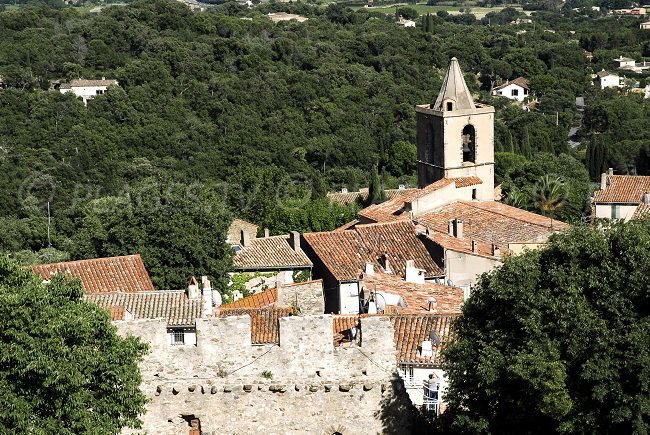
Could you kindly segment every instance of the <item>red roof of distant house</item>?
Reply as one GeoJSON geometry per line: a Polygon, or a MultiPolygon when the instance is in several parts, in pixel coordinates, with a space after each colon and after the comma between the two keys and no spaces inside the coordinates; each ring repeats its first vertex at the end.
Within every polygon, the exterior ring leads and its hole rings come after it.
{"type": "Polygon", "coordinates": [[[632,219],[646,219],[650,218],[650,204],[640,204],[635,211],[632,217],[632,219]]]}
{"type": "MultiPolygon", "coordinates": [[[[474,240],[480,242],[506,247],[510,243],[535,242],[544,242],[552,232],[568,228],[568,224],[497,202],[491,201],[478,202],[474,201],[458,201],[442,207],[437,210],[418,216],[416,220],[421,225],[441,233],[448,234],[449,220],[458,218],[464,222],[464,239],[474,240]]],[[[479,245],[479,250],[487,254],[486,245],[479,245]]]]}
{"type": "Polygon", "coordinates": [[[278,300],[278,292],[276,287],[268,290],[245,297],[231,303],[221,305],[218,309],[232,309],[239,308],[243,309],[262,308],[275,304],[278,300]]]}
{"type": "Polygon", "coordinates": [[[356,226],[354,230],[345,230],[332,232],[310,233],[304,234],[304,239],[326,267],[338,281],[354,281],[359,279],[365,268],[366,263],[371,263],[376,270],[381,270],[380,258],[387,253],[390,269],[397,275],[404,276],[406,261],[414,260],[416,267],[424,270],[427,277],[444,275],[443,271],[433,260],[422,242],[418,238],[415,227],[410,221],[400,221],[386,223],[356,226]]]}
{"type": "Polygon", "coordinates": [[[529,84],[528,80],[522,77],[517,78],[507,82],[506,83],[495,88],[495,90],[502,89],[512,84],[514,84],[520,87],[525,89],[529,89],[529,84]]]}
{"type": "Polygon", "coordinates": [[[396,307],[391,311],[398,313],[428,312],[429,306],[429,298],[434,298],[436,302],[433,307],[438,314],[455,314],[460,313],[462,305],[464,301],[464,292],[461,288],[438,284],[428,281],[421,284],[408,282],[401,278],[394,275],[382,273],[377,273],[374,275],[364,275],[363,279],[364,285],[364,297],[368,297],[368,293],[375,291],[394,294],[401,296],[406,303],[406,307],[396,307]]]}
{"type": "Polygon", "coordinates": [[[39,265],[32,266],[32,270],[46,280],[50,280],[53,275],[57,273],[69,274],[80,279],[85,293],[114,292],[131,292],[154,291],[153,284],[139,254],[125,256],[101,258],[39,265]]]}
{"type": "Polygon", "coordinates": [[[650,191],[650,176],[616,175],[607,175],[607,185],[606,189],[596,191],[594,197],[595,203],[615,203],[638,204],[642,202],[643,194],[650,191]]]}
{"type": "Polygon", "coordinates": [[[429,364],[438,365],[441,361],[441,351],[451,338],[451,324],[459,316],[455,315],[419,314],[402,314],[395,316],[391,316],[394,328],[394,339],[397,352],[397,359],[399,363],[429,364]],[[433,354],[430,358],[421,356],[421,350],[422,342],[430,340],[431,331],[435,333],[440,341],[438,345],[433,344],[433,354]]]}
{"type": "Polygon", "coordinates": [[[251,340],[252,344],[269,344],[274,343],[279,344],[280,337],[279,330],[279,319],[285,317],[293,315],[293,308],[288,308],[267,307],[269,308],[241,308],[221,309],[215,314],[220,317],[249,315],[251,319],[251,340]]]}
{"type": "Polygon", "coordinates": [[[243,247],[233,256],[233,265],[236,270],[255,270],[272,269],[295,268],[312,268],[312,263],[300,247],[293,249],[289,242],[290,239],[288,235],[281,235],[260,238],[251,238],[249,246],[243,247]]]}

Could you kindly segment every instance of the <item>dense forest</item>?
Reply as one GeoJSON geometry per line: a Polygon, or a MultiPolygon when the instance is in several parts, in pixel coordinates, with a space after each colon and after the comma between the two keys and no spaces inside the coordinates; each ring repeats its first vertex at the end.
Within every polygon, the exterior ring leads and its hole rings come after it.
{"type": "MultiPolygon", "coordinates": [[[[505,201],[532,208],[529,194],[536,179],[528,174],[555,173],[566,185],[568,205],[556,217],[575,223],[586,213],[590,179],[596,180],[601,170],[610,166],[623,173],[649,173],[650,107],[638,94],[601,91],[590,83],[592,73],[611,66],[611,60],[622,55],[640,60],[650,55],[650,31],[639,31],[639,18],[597,17],[567,10],[533,12],[534,24],[517,26],[507,24],[522,13],[510,7],[478,20],[470,13],[419,16],[417,29],[397,27],[394,17],[363,8],[356,11],[340,5],[268,4],[251,9],[229,2],[198,13],[173,0],[153,0],[105,8],[100,14],[36,4],[0,11],[0,72],[5,86],[0,92],[0,249],[26,263],[141,252],[158,288],[181,288],[190,273],[216,275],[229,267],[229,253],[221,241],[230,218],[236,215],[270,228],[272,232],[329,230],[353,218],[358,206],[342,207],[329,204],[325,192],[343,187],[353,190],[368,185],[372,168],[377,167],[383,188],[414,183],[415,105],[434,101],[450,57],[459,58],[471,90],[482,100],[497,107],[495,130],[497,181],[504,183],[505,201]],[[88,104],[51,88],[72,78],[116,78],[120,83],[88,104]],[[539,102],[531,112],[489,95],[492,87],[520,76],[528,78],[539,102]],[[299,13],[310,20],[274,24],[264,15],[273,9],[299,13]],[[568,131],[576,125],[581,147],[568,148],[568,131]],[[585,97],[585,111],[576,109],[576,96],[585,97]],[[584,49],[594,53],[591,62],[585,57],[584,49]]],[[[637,76],[638,85],[645,85],[645,77],[637,76]]]]}

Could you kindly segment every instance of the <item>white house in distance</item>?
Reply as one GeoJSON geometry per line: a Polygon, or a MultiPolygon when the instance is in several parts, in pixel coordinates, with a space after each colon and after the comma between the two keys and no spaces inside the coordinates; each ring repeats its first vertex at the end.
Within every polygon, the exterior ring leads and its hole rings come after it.
{"type": "Polygon", "coordinates": [[[498,96],[502,96],[514,100],[521,102],[530,95],[529,81],[522,77],[519,77],[515,79],[495,88],[492,93],[493,95],[498,96]]]}
{"type": "Polygon", "coordinates": [[[608,173],[601,174],[601,182],[600,189],[595,192],[593,197],[594,213],[595,218],[608,219],[618,219],[627,220],[640,218],[650,212],[650,176],[620,175],[613,175],[613,171],[610,167],[608,173]]]}
{"type": "Polygon", "coordinates": [[[100,80],[95,80],[75,79],[67,83],[62,83],[59,89],[61,93],[65,93],[70,92],[74,93],[77,97],[81,97],[85,105],[87,105],[88,101],[94,98],[98,95],[102,95],[107,90],[109,86],[117,86],[118,84],[117,80],[106,80],[104,77],[100,80]]]}
{"type": "Polygon", "coordinates": [[[594,80],[598,82],[601,88],[601,89],[612,88],[617,88],[621,87],[621,80],[619,76],[614,74],[611,74],[603,69],[599,72],[595,74],[594,80]]]}

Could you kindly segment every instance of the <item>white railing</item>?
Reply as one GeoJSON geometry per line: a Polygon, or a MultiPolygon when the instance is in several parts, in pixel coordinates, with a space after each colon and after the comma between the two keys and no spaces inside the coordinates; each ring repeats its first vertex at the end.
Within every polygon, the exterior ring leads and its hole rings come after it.
{"type": "Polygon", "coordinates": [[[423,405],[426,410],[432,412],[434,412],[436,416],[437,415],[439,414],[439,403],[437,399],[433,399],[427,398],[425,396],[423,405]]]}

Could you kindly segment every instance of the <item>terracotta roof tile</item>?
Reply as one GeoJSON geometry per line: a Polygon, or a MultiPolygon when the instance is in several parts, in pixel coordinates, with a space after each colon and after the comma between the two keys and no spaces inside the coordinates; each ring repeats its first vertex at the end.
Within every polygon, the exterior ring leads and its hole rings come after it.
{"type": "Polygon", "coordinates": [[[103,258],[37,265],[32,266],[32,270],[45,280],[49,280],[53,274],[58,273],[69,274],[80,279],[85,293],[110,292],[130,292],[153,291],[154,288],[143,262],[139,254],[124,256],[103,258]]]}
{"type": "Polygon", "coordinates": [[[220,309],[217,314],[219,317],[249,315],[251,318],[251,342],[254,344],[269,344],[274,343],[279,344],[280,337],[279,330],[279,319],[282,317],[291,316],[294,311],[290,308],[273,308],[251,309],[234,308],[232,309],[220,309]]]}
{"type": "Polygon", "coordinates": [[[472,240],[468,238],[460,239],[438,231],[430,231],[427,238],[440,246],[454,251],[475,254],[485,257],[494,257],[493,252],[492,243],[478,242],[478,249],[476,253],[472,249],[472,240]]]}
{"type": "Polygon", "coordinates": [[[61,84],[60,89],[70,89],[74,87],[90,87],[105,86],[118,85],[117,80],[93,80],[79,79],[75,79],[67,83],[61,84]]]}
{"type": "Polygon", "coordinates": [[[380,258],[385,252],[388,256],[390,268],[396,275],[404,276],[406,261],[414,260],[416,267],[424,270],[427,277],[444,275],[442,270],[434,261],[416,234],[415,226],[408,221],[388,223],[356,226],[354,230],[346,230],[333,232],[311,233],[304,234],[304,238],[314,252],[338,281],[354,281],[359,279],[365,268],[366,263],[371,263],[377,271],[381,269],[380,258]]]}
{"type": "Polygon", "coordinates": [[[129,312],[135,319],[144,319],[165,318],[170,326],[194,325],[195,319],[201,317],[202,307],[200,299],[192,300],[188,299],[184,291],[159,291],[128,293],[94,293],[85,295],[85,299],[111,312],[118,307],[129,312]]]}
{"type": "Polygon", "coordinates": [[[517,78],[507,82],[506,83],[495,88],[493,89],[496,90],[502,89],[504,88],[511,84],[515,84],[525,89],[529,89],[529,84],[528,80],[522,77],[517,78]]]}
{"type": "MultiPolygon", "coordinates": [[[[393,312],[399,313],[420,312],[428,312],[429,304],[428,302],[429,298],[434,298],[436,302],[433,308],[437,314],[455,314],[460,313],[461,307],[464,301],[464,293],[463,289],[430,282],[426,282],[422,284],[407,282],[396,276],[388,274],[379,273],[374,275],[364,275],[364,297],[368,297],[369,293],[375,291],[393,294],[401,296],[406,303],[406,307],[396,306],[393,312]]],[[[380,295],[377,299],[381,299],[380,295]]]]}
{"type": "Polygon", "coordinates": [[[442,350],[451,337],[451,324],[459,316],[451,315],[419,314],[403,314],[390,317],[394,327],[394,340],[397,351],[397,359],[399,363],[440,364],[441,360],[440,354],[442,350]],[[429,357],[422,357],[420,354],[422,342],[430,339],[430,332],[435,332],[441,342],[436,346],[433,346],[433,356],[429,357]]]}
{"type": "Polygon", "coordinates": [[[640,204],[635,211],[632,217],[632,219],[646,219],[650,218],[650,204],[640,204]]]}
{"type": "Polygon", "coordinates": [[[433,183],[422,189],[413,189],[384,202],[380,204],[374,204],[358,212],[360,216],[375,222],[385,222],[409,219],[409,211],[405,205],[436,191],[453,183],[459,188],[474,185],[481,184],[482,180],[474,175],[469,177],[449,178],[444,178],[433,183]]]}
{"type": "Polygon", "coordinates": [[[226,309],[241,308],[245,309],[256,308],[263,308],[277,303],[278,297],[277,288],[273,288],[268,290],[245,297],[231,303],[221,305],[218,309],[226,309]]]}
{"type": "Polygon", "coordinates": [[[448,228],[449,220],[458,218],[464,221],[464,238],[490,244],[494,243],[499,246],[506,248],[509,243],[534,242],[545,242],[549,235],[556,231],[568,228],[567,224],[510,206],[501,203],[490,201],[479,202],[471,201],[459,201],[442,207],[435,211],[423,214],[417,218],[418,224],[429,228],[433,231],[448,234],[448,228]]]}
{"type": "Polygon", "coordinates": [[[301,249],[295,250],[289,245],[289,235],[281,235],[268,237],[251,239],[249,247],[243,247],[237,252],[233,258],[233,265],[236,270],[256,270],[271,269],[294,268],[308,268],[312,266],[312,263],[307,256],[301,249]]]}
{"type": "MultiPolygon", "coordinates": [[[[327,196],[333,204],[346,205],[364,201],[368,198],[368,188],[364,188],[357,192],[349,192],[345,193],[339,192],[329,192],[327,196]]],[[[406,193],[418,190],[417,188],[408,188],[404,189],[388,189],[384,190],[387,201],[406,193]]]]}
{"type": "Polygon", "coordinates": [[[642,202],[642,197],[645,192],[650,192],[650,176],[614,175],[607,175],[607,185],[606,189],[596,191],[594,197],[595,203],[615,203],[638,204],[642,202]]]}

